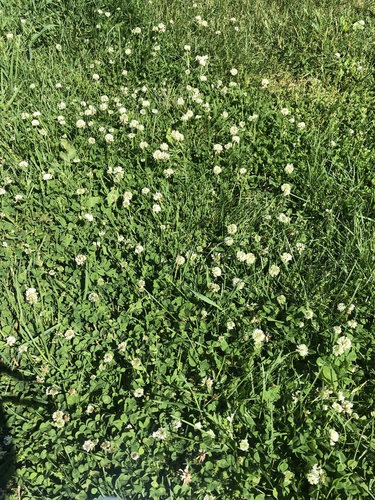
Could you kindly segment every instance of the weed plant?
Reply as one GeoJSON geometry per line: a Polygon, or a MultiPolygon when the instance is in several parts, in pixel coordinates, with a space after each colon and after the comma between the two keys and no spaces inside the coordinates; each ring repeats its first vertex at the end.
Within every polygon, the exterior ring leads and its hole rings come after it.
{"type": "Polygon", "coordinates": [[[223,500],[375,498],[374,287],[375,272],[374,71],[375,5],[369,1],[306,0],[180,1],[109,0],[105,6],[96,0],[10,0],[2,2],[0,17],[0,286],[1,426],[0,481],[4,499],[94,499],[109,493],[126,499],[223,500]]]}

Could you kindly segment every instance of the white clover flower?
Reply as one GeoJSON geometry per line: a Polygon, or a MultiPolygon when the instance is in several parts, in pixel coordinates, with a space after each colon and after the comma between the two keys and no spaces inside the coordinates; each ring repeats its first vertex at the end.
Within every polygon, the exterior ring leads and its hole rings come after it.
{"type": "Polygon", "coordinates": [[[239,444],[239,449],[242,451],[248,451],[250,446],[249,445],[248,439],[243,439],[245,440],[241,440],[239,444]]]}
{"type": "Polygon", "coordinates": [[[153,199],[156,201],[157,201],[161,200],[163,196],[162,193],[158,192],[157,192],[153,195],[153,199]]]}
{"type": "Polygon", "coordinates": [[[59,428],[63,428],[65,425],[65,420],[63,419],[58,419],[54,421],[54,423],[55,427],[59,428]]]}
{"type": "Polygon", "coordinates": [[[339,391],[337,395],[338,400],[342,402],[343,401],[345,400],[345,397],[342,391],[339,391]]]}
{"type": "Polygon", "coordinates": [[[285,184],[281,185],[281,190],[284,196],[289,196],[291,192],[291,188],[290,184],[285,184]]]}
{"type": "Polygon", "coordinates": [[[145,195],[149,194],[150,190],[149,188],[145,187],[146,188],[142,188],[141,192],[144,196],[145,195]]]}
{"type": "Polygon", "coordinates": [[[160,427],[157,431],[153,432],[152,437],[155,439],[161,440],[165,440],[167,437],[168,433],[166,428],[160,427]]]}
{"type": "Polygon", "coordinates": [[[301,130],[305,129],[306,127],[306,126],[305,122],[300,122],[297,124],[297,128],[301,130]]]}
{"type": "Polygon", "coordinates": [[[92,222],[94,218],[92,214],[87,213],[87,214],[84,215],[84,219],[85,219],[90,222],[92,222]]]}
{"type": "Polygon", "coordinates": [[[176,265],[179,266],[184,264],[185,262],[185,257],[182,256],[182,255],[178,255],[180,256],[177,256],[176,261],[176,265]]]}
{"type": "Polygon", "coordinates": [[[76,121],[76,127],[82,129],[86,127],[86,122],[84,120],[80,119],[76,121]]]}
{"type": "Polygon", "coordinates": [[[106,134],[104,138],[107,144],[110,144],[114,142],[114,136],[112,134],[108,133],[109,134],[106,134]]]}
{"type": "Polygon", "coordinates": [[[138,244],[139,245],[136,245],[135,249],[135,253],[138,254],[139,254],[144,251],[144,247],[142,245],[138,244]]]}
{"type": "Polygon", "coordinates": [[[34,119],[31,121],[31,125],[35,127],[39,126],[40,122],[38,121],[40,120],[34,119]]]}
{"type": "Polygon", "coordinates": [[[267,78],[263,78],[261,82],[262,88],[267,88],[270,82],[267,78]]]}
{"type": "Polygon", "coordinates": [[[169,153],[162,151],[159,149],[153,153],[153,157],[155,160],[162,161],[168,161],[170,157],[169,153]]]}
{"type": "Polygon", "coordinates": [[[127,343],[128,342],[124,341],[120,343],[119,343],[117,347],[120,352],[124,352],[126,351],[127,343]]]}
{"type": "Polygon", "coordinates": [[[138,281],[137,285],[139,286],[139,290],[142,292],[145,291],[145,287],[144,289],[146,283],[144,283],[146,282],[142,279],[138,281]]]}
{"type": "Polygon", "coordinates": [[[288,224],[290,221],[290,217],[289,217],[285,214],[284,213],[280,213],[277,218],[281,223],[288,224]]]}
{"type": "Polygon", "coordinates": [[[238,74],[238,70],[236,68],[232,68],[230,71],[230,73],[232,76],[236,76],[238,74]]]}
{"type": "Polygon", "coordinates": [[[241,261],[239,262],[244,262],[246,259],[246,253],[243,251],[237,251],[236,256],[237,260],[241,261]]]}
{"type": "Polygon", "coordinates": [[[222,168],[219,166],[214,166],[213,170],[214,174],[218,175],[222,172],[222,168]]]}
{"type": "Polygon", "coordinates": [[[64,413],[60,410],[55,411],[52,415],[52,419],[55,421],[60,420],[64,418],[64,413]]]}
{"type": "Polygon", "coordinates": [[[283,295],[279,295],[277,298],[277,303],[278,301],[279,305],[284,305],[286,302],[286,297],[283,295]]]}
{"type": "Polygon", "coordinates": [[[288,163],[285,167],[285,169],[284,169],[287,174],[291,174],[294,170],[294,165],[290,163],[288,163]]]}
{"type": "Polygon", "coordinates": [[[91,452],[95,447],[95,442],[91,440],[86,440],[82,446],[83,450],[87,452],[91,452]]]}
{"type": "Polygon", "coordinates": [[[59,390],[55,387],[53,386],[49,386],[51,387],[47,387],[46,391],[46,395],[57,396],[55,395],[59,394],[59,390]]]}
{"type": "Polygon", "coordinates": [[[77,196],[78,195],[81,195],[85,193],[86,190],[83,188],[78,188],[76,191],[77,196]]]}
{"type": "Polygon", "coordinates": [[[330,445],[333,446],[339,441],[339,437],[340,437],[339,433],[335,430],[334,429],[330,429],[329,432],[330,445]]]}
{"type": "Polygon", "coordinates": [[[163,173],[165,177],[166,178],[170,178],[174,174],[174,170],[172,168],[168,168],[163,171],[163,173]]]}
{"type": "Polygon", "coordinates": [[[311,320],[313,318],[314,314],[312,310],[308,309],[304,312],[304,317],[309,320],[311,320]]]}
{"type": "Polygon", "coordinates": [[[213,149],[215,153],[216,154],[220,154],[223,150],[223,146],[220,144],[215,144],[213,147],[213,149]]]}
{"type": "Polygon", "coordinates": [[[220,286],[217,284],[213,283],[209,283],[208,285],[208,289],[212,292],[214,293],[218,293],[220,290],[220,286]]]}
{"type": "Polygon", "coordinates": [[[144,389],[142,388],[137,388],[136,390],[135,388],[134,394],[133,392],[135,398],[139,398],[143,397],[144,393],[144,389]]]}
{"type": "Polygon", "coordinates": [[[354,329],[358,326],[358,323],[354,320],[349,320],[347,323],[348,327],[354,329]]]}
{"type": "Polygon", "coordinates": [[[280,269],[279,266],[275,265],[271,265],[269,269],[269,273],[271,277],[275,277],[280,273],[280,269]]]}
{"type": "Polygon", "coordinates": [[[177,141],[183,141],[184,139],[184,135],[177,130],[172,130],[171,135],[172,138],[177,141]]]}
{"type": "Polygon", "coordinates": [[[242,175],[243,175],[247,173],[247,169],[243,167],[239,169],[239,174],[242,175]]]}
{"type": "Polygon", "coordinates": [[[89,294],[88,299],[91,302],[95,303],[99,301],[99,295],[97,293],[93,292],[89,294]]]}
{"type": "Polygon", "coordinates": [[[324,476],[325,478],[324,472],[321,467],[317,464],[315,464],[310,471],[306,476],[308,481],[311,485],[316,485],[320,483],[318,482],[324,482],[324,476]]]}
{"type": "Polygon", "coordinates": [[[236,224],[231,224],[227,226],[227,230],[228,234],[232,235],[237,233],[238,228],[236,224]]]}
{"type": "Polygon", "coordinates": [[[306,357],[308,354],[308,347],[304,344],[299,344],[301,345],[297,345],[296,352],[302,357],[306,357]]]}
{"type": "Polygon", "coordinates": [[[112,352],[109,352],[104,355],[104,363],[109,363],[113,360],[114,356],[112,352]]]}
{"type": "Polygon", "coordinates": [[[195,59],[198,61],[201,66],[206,66],[207,62],[207,61],[209,57],[208,55],[201,56],[197,55],[195,59]]]}
{"type": "Polygon", "coordinates": [[[291,261],[293,257],[292,256],[290,253],[285,252],[281,255],[281,259],[285,264],[291,261]]]}
{"type": "Polygon", "coordinates": [[[46,180],[51,180],[53,177],[54,176],[50,173],[44,173],[42,178],[44,179],[42,180],[48,181],[46,180]]]}
{"type": "Polygon", "coordinates": [[[353,413],[353,403],[349,401],[346,400],[342,402],[342,412],[349,415],[353,413]]]}
{"type": "Polygon", "coordinates": [[[228,321],[226,327],[227,325],[227,329],[229,330],[233,330],[235,327],[235,322],[233,321],[228,321]]]}
{"type": "Polygon", "coordinates": [[[15,345],[16,341],[16,338],[13,336],[8,336],[6,339],[6,341],[7,345],[11,347],[15,345]]]}
{"type": "Polygon", "coordinates": [[[12,33],[8,33],[6,36],[6,38],[8,41],[12,41],[14,39],[14,35],[12,33]]]}
{"type": "Polygon", "coordinates": [[[350,350],[352,344],[351,340],[347,337],[346,336],[342,336],[337,340],[337,344],[341,350],[342,348],[343,352],[349,350],[350,350]]]}
{"type": "Polygon", "coordinates": [[[232,246],[234,242],[234,239],[231,237],[225,237],[224,240],[224,244],[228,246],[232,246]]]}
{"type": "Polygon", "coordinates": [[[38,301],[38,293],[35,288],[30,288],[26,290],[26,301],[30,304],[36,304],[38,301]]]}
{"type": "Polygon", "coordinates": [[[245,261],[247,265],[251,265],[255,263],[256,259],[256,256],[252,253],[248,253],[246,254],[245,255],[245,261]]]}
{"type": "Polygon", "coordinates": [[[337,356],[341,356],[344,352],[344,351],[343,347],[338,344],[334,345],[332,350],[334,355],[337,356]]]}
{"type": "Polygon", "coordinates": [[[159,213],[161,210],[161,206],[158,204],[154,204],[152,207],[152,211],[155,213],[159,213]]]}
{"type": "Polygon", "coordinates": [[[256,328],[258,329],[254,329],[252,333],[252,337],[255,343],[258,344],[264,341],[265,341],[266,337],[262,329],[256,328]]]}
{"type": "Polygon", "coordinates": [[[296,248],[299,254],[303,254],[301,253],[305,250],[305,246],[306,247],[304,243],[303,243],[300,242],[296,244],[296,248]]]}
{"type": "Polygon", "coordinates": [[[285,116],[289,115],[290,112],[288,108],[282,108],[280,112],[281,112],[281,114],[285,116]]]}
{"type": "Polygon", "coordinates": [[[337,413],[341,413],[343,412],[343,408],[340,403],[334,402],[332,405],[332,409],[337,413]]]}
{"type": "Polygon", "coordinates": [[[245,284],[245,282],[239,278],[233,278],[232,283],[233,287],[237,289],[238,290],[242,290],[244,288],[245,284]]]}
{"type": "Polygon", "coordinates": [[[350,304],[347,309],[347,314],[350,315],[355,308],[355,305],[354,304],[350,304]]]}
{"type": "Polygon", "coordinates": [[[213,276],[216,277],[220,277],[222,275],[222,271],[220,267],[213,267],[211,271],[213,276]]]}
{"type": "Polygon", "coordinates": [[[23,168],[27,168],[28,166],[28,162],[26,161],[22,161],[19,163],[19,167],[23,168]]]}
{"type": "Polygon", "coordinates": [[[68,340],[70,340],[74,338],[75,337],[75,333],[74,330],[70,329],[69,329],[65,331],[64,337],[68,340]]]}

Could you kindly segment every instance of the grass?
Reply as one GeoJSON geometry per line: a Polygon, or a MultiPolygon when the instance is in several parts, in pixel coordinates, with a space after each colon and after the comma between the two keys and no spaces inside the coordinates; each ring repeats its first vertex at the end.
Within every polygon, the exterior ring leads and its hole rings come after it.
{"type": "Polygon", "coordinates": [[[2,122],[0,137],[0,285],[1,289],[0,344],[1,349],[0,482],[3,498],[95,499],[108,493],[130,499],[237,499],[374,498],[374,250],[375,177],[373,168],[374,114],[374,2],[268,1],[145,2],[112,0],[105,6],[96,2],[11,1],[0,5],[0,103],[2,122]]]}

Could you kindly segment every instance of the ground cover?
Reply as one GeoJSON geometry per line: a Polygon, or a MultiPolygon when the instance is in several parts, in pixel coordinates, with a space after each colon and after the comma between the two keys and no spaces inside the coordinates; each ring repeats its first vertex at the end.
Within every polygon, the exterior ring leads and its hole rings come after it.
{"type": "Polygon", "coordinates": [[[116,0],[108,2],[11,0],[0,6],[0,158],[0,362],[0,484],[4,498],[94,499],[108,493],[131,499],[234,499],[375,498],[374,310],[375,194],[374,149],[374,3],[363,1],[208,1],[204,2],[116,0]]]}

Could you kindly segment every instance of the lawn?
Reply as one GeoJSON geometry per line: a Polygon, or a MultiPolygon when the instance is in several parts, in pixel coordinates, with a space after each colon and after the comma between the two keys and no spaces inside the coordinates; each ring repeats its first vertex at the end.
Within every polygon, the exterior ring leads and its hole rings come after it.
{"type": "Polygon", "coordinates": [[[0,0],[0,498],[12,500],[94,500],[106,494],[134,500],[146,498],[164,500],[375,499],[375,66],[375,3],[369,0],[210,0],[193,2],[178,0],[91,0],[0,0]]]}

